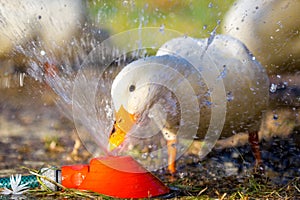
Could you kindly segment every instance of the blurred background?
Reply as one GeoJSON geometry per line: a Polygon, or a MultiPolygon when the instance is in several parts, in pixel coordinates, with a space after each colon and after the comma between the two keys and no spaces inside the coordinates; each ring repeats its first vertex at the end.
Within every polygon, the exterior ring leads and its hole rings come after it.
{"type": "MultiPolygon", "coordinates": [[[[136,0],[112,1],[90,0],[89,2],[90,14],[92,21],[97,25],[108,30],[113,34],[128,30],[133,28],[148,27],[164,27],[169,29],[173,29],[193,37],[208,37],[211,32],[223,18],[223,17],[232,4],[234,0],[200,0],[202,1],[192,0],[181,1],[179,0],[136,0]]],[[[221,32],[219,28],[217,32],[221,32]]]]}

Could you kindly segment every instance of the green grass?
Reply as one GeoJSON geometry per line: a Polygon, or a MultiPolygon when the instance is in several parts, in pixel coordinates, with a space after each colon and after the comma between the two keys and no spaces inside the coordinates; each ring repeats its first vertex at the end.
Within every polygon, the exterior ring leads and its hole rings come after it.
{"type": "MultiPolygon", "coordinates": [[[[239,181],[232,180],[232,184],[228,187],[228,183],[220,186],[222,187],[216,187],[213,184],[209,186],[205,187],[194,186],[183,184],[184,180],[179,179],[172,184],[172,186],[178,188],[181,194],[172,198],[173,199],[218,199],[227,200],[240,199],[244,200],[253,199],[291,199],[296,198],[296,196],[300,194],[300,181],[299,177],[292,180],[287,184],[283,186],[276,186],[272,185],[265,179],[258,178],[254,178],[254,176],[250,176],[249,178],[242,183],[238,183],[239,181]],[[225,192],[223,187],[227,188],[225,192]]],[[[74,189],[65,188],[65,187],[59,184],[55,183],[62,191],[52,191],[48,188],[43,187],[34,189],[29,191],[26,195],[33,198],[46,199],[60,199],[64,198],[73,199],[115,199],[110,197],[100,194],[88,191],[82,191],[74,189]]],[[[46,178],[40,175],[40,178],[45,178],[46,180],[50,180],[46,178]]]]}
{"type": "MultiPolygon", "coordinates": [[[[173,29],[193,37],[207,37],[212,30],[217,26],[218,21],[222,20],[223,16],[230,7],[233,1],[234,0],[187,0],[183,1],[179,0],[138,0],[134,1],[130,0],[126,1],[119,1],[115,0],[111,1],[89,1],[90,3],[91,16],[94,22],[100,27],[109,30],[111,34],[119,33],[130,29],[142,27],[158,27],[163,26],[169,29],[173,29]]],[[[217,32],[221,32],[219,28],[217,32]]]]}

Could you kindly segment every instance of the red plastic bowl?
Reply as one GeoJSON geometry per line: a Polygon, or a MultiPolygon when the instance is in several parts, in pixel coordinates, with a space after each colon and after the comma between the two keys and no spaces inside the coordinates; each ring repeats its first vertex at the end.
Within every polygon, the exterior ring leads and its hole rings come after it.
{"type": "Polygon", "coordinates": [[[170,189],[159,180],[159,179],[149,172],[130,156],[119,156],[117,157],[109,156],[107,157],[101,157],[92,159],[89,166],[87,165],[80,165],[66,166],[62,167],[62,184],[66,187],[94,191],[108,196],[120,198],[144,198],[153,197],[169,193],[170,189]]]}

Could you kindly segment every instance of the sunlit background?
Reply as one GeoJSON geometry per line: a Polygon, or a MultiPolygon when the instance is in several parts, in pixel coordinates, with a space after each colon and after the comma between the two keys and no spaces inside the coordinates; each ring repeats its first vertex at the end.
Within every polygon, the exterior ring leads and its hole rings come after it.
{"type": "MultiPolygon", "coordinates": [[[[132,0],[112,1],[102,1],[104,0],[94,1],[90,0],[89,2],[91,19],[96,25],[107,30],[112,34],[118,33],[124,31],[134,28],[149,27],[159,27],[173,29],[193,37],[208,37],[209,35],[217,26],[221,22],[224,15],[231,5],[234,0],[188,0],[184,1],[178,0],[140,0],[136,1],[132,0]]],[[[220,33],[220,28],[216,30],[220,33]]]]}

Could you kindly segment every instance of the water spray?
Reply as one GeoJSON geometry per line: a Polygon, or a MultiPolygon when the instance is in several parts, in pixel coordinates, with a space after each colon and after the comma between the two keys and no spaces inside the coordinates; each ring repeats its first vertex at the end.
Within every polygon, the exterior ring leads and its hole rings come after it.
{"type": "MultiPolygon", "coordinates": [[[[68,188],[83,190],[88,190],[114,197],[125,198],[144,198],[162,195],[167,193],[171,190],[150,172],[163,168],[174,162],[182,156],[190,146],[196,135],[204,141],[198,156],[202,159],[210,152],[221,135],[228,137],[232,135],[232,127],[238,127],[245,131],[257,130],[257,117],[266,106],[268,99],[268,78],[264,70],[241,42],[228,36],[218,35],[208,39],[194,39],[170,30],[157,28],[145,28],[128,31],[111,37],[102,43],[90,53],[77,73],[75,78],[60,76],[54,65],[50,64],[46,65],[46,82],[59,96],[62,107],[67,114],[72,117],[79,136],[86,148],[95,158],[91,160],[89,164],[64,166],[59,170],[49,171],[51,179],[68,188]],[[120,55],[112,55],[112,44],[120,45],[117,49],[121,52],[127,53],[144,49],[159,49],[156,55],[140,59],[125,66],[116,74],[109,67],[120,55]],[[163,99],[164,104],[149,101],[167,94],[164,91],[158,94],[156,88],[164,88],[177,97],[177,102],[172,106],[179,104],[180,114],[173,118],[166,118],[163,112],[166,106],[170,99],[163,99]],[[116,120],[117,111],[123,106],[132,117],[139,117],[147,115],[147,123],[141,125],[137,123],[128,130],[120,124],[126,120],[116,120]],[[126,132],[126,138],[122,144],[110,151],[109,144],[114,124],[119,124],[121,129],[126,132]],[[166,126],[167,122],[172,126],[179,124],[175,134],[176,143],[169,145],[161,139],[168,140],[172,130],[166,126]],[[145,145],[155,147],[145,156],[142,150],[145,145]],[[148,108],[147,112],[135,115],[139,108],[148,108]],[[145,101],[145,97],[154,97],[143,104],[134,104],[145,101]],[[134,89],[130,89],[131,80],[135,81],[134,89]],[[174,153],[170,154],[169,147],[176,149],[174,153]],[[139,106],[144,104],[152,107],[139,106]],[[259,97],[259,102],[253,101],[259,97]],[[249,126],[242,125],[249,122],[249,126]],[[249,106],[254,108],[249,110],[249,106]]],[[[170,168],[175,172],[175,167],[170,168]]]]}

